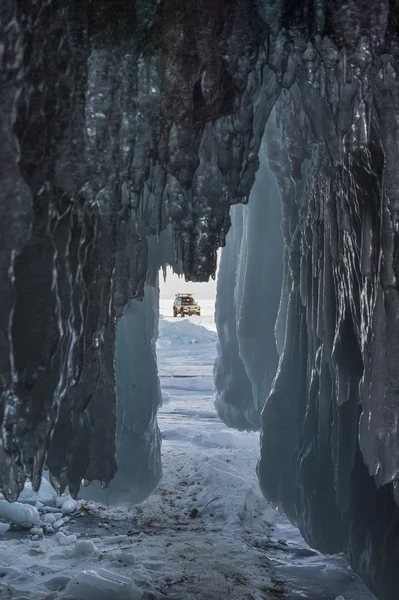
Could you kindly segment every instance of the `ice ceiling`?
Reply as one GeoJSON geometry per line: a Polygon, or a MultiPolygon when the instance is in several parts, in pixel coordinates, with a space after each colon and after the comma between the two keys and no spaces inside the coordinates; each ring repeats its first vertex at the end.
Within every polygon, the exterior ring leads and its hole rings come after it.
{"type": "MultiPolygon", "coordinates": [[[[157,269],[168,262],[183,270],[188,280],[203,281],[214,273],[217,247],[223,246],[230,226],[229,206],[247,201],[253,185],[261,146],[279,188],[268,199],[282,205],[284,253],[282,292],[277,318],[278,371],[261,417],[260,410],[274,375],[269,372],[260,383],[262,366],[251,358],[251,339],[264,349],[261,336],[246,334],[244,319],[236,332],[232,316],[221,338],[217,384],[219,412],[234,427],[263,428],[259,477],[263,492],[289,515],[312,545],[327,552],[342,551],[381,599],[394,599],[398,588],[399,414],[399,306],[398,289],[399,213],[398,146],[399,84],[398,6],[396,0],[162,0],[4,0],[1,19],[0,128],[0,287],[1,291],[0,364],[1,404],[0,486],[9,501],[17,498],[27,476],[38,486],[42,468],[47,464],[56,487],[77,493],[82,480],[112,481],[117,469],[115,454],[116,404],[114,363],[116,330],[128,331],[145,284],[155,285],[157,269]],[[245,348],[241,360],[253,406],[227,394],[228,373],[240,348],[245,348]]],[[[240,279],[242,294],[253,294],[270,257],[275,258],[277,241],[266,211],[257,203],[258,216],[232,226],[237,246],[245,239],[258,271],[240,279]]],[[[130,410],[145,433],[147,454],[160,471],[155,450],[160,438],[153,420],[160,397],[155,378],[145,418],[130,410]]],[[[155,312],[140,333],[150,362],[155,312]]],[[[119,405],[143,406],[142,400],[121,383],[119,405]]]]}

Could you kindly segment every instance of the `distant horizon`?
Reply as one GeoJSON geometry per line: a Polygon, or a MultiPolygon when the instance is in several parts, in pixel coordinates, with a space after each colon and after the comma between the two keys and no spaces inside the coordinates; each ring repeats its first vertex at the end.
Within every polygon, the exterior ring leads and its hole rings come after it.
{"type": "Polygon", "coordinates": [[[169,299],[174,298],[177,293],[192,293],[197,298],[213,300],[216,298],[217,272],[215,281],[212,279],[208,282],[199,283],[193,282],[186,282],[183,276],[179,276],[173,272],[169,266],[167,269],[167,277],[165,282],[164,280],[162,271],[160,271],[159,276],[160,298],[163,299],[169,299]]]}

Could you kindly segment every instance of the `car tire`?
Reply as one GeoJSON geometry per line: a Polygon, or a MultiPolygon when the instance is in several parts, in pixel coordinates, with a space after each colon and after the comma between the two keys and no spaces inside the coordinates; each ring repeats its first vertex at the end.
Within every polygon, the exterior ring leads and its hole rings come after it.
{"type": "Polygon", "coordinates": [[[177,317],[177,313],[175,309],[174,308],[173,313],[174,318],[176,318],[177,317]]]}

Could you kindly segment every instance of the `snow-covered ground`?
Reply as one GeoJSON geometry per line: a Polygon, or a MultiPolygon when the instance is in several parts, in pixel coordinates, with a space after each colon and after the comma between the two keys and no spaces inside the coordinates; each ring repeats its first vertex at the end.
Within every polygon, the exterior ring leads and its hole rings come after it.
{"type": "MultiPolygon", "coordinates": [[[[284,599],[333,600],[341,596],[346,600],[373,600],[372,596],[347,566],[342,557],[325,557],[309,549],[292,526],[269,507],[259,490],[255,473],[259,441],[258,434],[230,431],[217,418],[212,399],[212,372],[216,349],[212,306],[199,318],[175,319],[171,317],[161,319],[157,349],[163,401],[159,422],[163,437],[163,459],[164,477],[157,491],[141,505],[112,507],[81,501],[75,505],[67,498],[58,501],[45,483],[35,510],[27,509],[32,518],[24,529],[20,524],[0,527],[0,600],[126,600],[166,598],[178,600],[261,600],[284,599]]],[[[22,501],[37,502],[28,488],[22,501]]],[[[22,509],[17,506],[13,510],[21,516],[22,509]]],[[[166,315],[166,307],[161,304],[161,313],[166,315]]]]}

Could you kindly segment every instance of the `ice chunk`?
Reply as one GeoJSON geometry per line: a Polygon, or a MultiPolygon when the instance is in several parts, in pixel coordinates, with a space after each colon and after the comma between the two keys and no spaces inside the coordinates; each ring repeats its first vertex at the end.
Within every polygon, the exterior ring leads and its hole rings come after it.
{"type": "Polygon", "coordinates": [[[74,544],[77,540],[77,536],[75,535],[66,535],[60,531],[56,534],[56,538],[61,546],[68,546],[74,544]]]}
{"type": "Polygon", "coordinates": [[[59,508],[51,506],[43,506],[41,509],[41,511],[47,513],[61,514],[63,513],[59,513],[59,508]]]}
{"type": "Polygon", "coordinates": [[[77,503],[75,500],[71,499],[63,503],[61,509],[62,514],[67,515],[71,514],[72,513],[77,510],[77,503]]]}
{"type": "Polygon", "coordinates": [[[72,500],[72,496],[68,495],[57,496],[55,505],[57,508],[61,508],[65,502],[72,500]]]}
{"type": "Polygon", "coordinates": [[[10,527],[10,525],[6,523],[0,523],[0,535],[2,535],[8,531],[10,527]]]}
{"type": "Polygon", "coordinates": [[[43,519],[43,522],[51,525],[57,521],[56,516],[55,518],[54,514],[49,513],[45,515],[43,519]]]}
{"type": "Polygon", "coordinates": [[[34,536],[37,535],[42,535],[43,533],[43,531],[41,527],[34,527],[30,529],[30,534],[34,536]]]}
{"type": "Polygon", "coordinates": [[[63,518],[63,514],[60,512],[52,512],[48,514],[52,514],[52,517],[53,515],[56,521],[57,521],[63,518]]]}
{"type": "Polygon", "coordinates": [[[141,600],[143,597],[143,592],[132,583],[130,579],[102,568],[97,569],[92,569],[84,570],[67,585],[66,591],[78,600],[141,600]]]}
{"type": "MultiPolygon", "coordinates": [[[[56,591],[60,591],[64,589],[69,581],[71,580],[71,577],[60,575],[62,576],[57,576],[47,580],[46,583],[46,587],[51,590],[56,591]]],[[[48,596],[51,598],[57,598],[59,594],[52,594],[48,596]]],[[[45,600],[49,599],[46,595],[45,600]]]]}
{"type": "Polygon", "coordinates": [[[129,537],[126,535],[114,535],[112,536],[108,536],[103,538],[103,543],[105,544],[109,544],[111,545],[116,543],[117,544],[123,542],[129,541],[129,537]]]}
{"type": "Polygon", "coordinates": [[[95,554],[98,550],[93,541],[89,540],[81,540],[77,541],[72,551],[71,555],[76,556],[83,556],[95,554]]]}
{"type": "Polygon", "coordinates": [[[58,519],[60,520],[55,521],[52,525],[54,529],[58,529],[64,525],[64,523],[62,519],[58,519]]]}
{"type": "Polygon", "coordinates": [[[14,524],[26,527],[31,527],[40,522],[39,514],[36,508],[28,504],[23,504],[18,502],[10,503],[5,500],[0,500],[0,518],[14,524]]]}

